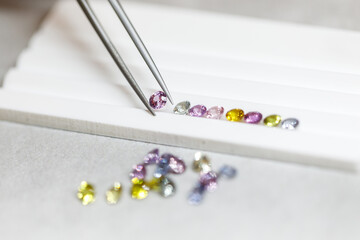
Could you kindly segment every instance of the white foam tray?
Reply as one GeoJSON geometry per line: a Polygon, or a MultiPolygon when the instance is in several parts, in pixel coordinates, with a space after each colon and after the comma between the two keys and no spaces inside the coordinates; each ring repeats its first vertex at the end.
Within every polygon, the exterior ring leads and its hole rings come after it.
{"type": "MultiPolygon", "coordinates": [[[[146,4],[125,2],[124,6],[154,58],[177,102],[188,100],[195,104],[201,103],[207,106],[222,105],[228,110],[235,107],[250,111],[258,110],[265,115],[276,113],[284,117],[297,117],[300,121],[300,127],[295,131],[288,131],[278,128],[268,128],[264,126],[174,115],[169,105],[154,117],[147,113],[114,64],[75,1],[60,1],[20,57],[16,67],[10,70],[0,91],[0,118],[5,120],[82,132],[240,155],[295,162],[352,170],[356,170],[360,160],[360,113],[358,109],[360,94],[360,33],[274,22],[146,4]]],[[[159,88],[110,6],[106,2],[94,1],[92,5],[147,96],[159,88]]]]}

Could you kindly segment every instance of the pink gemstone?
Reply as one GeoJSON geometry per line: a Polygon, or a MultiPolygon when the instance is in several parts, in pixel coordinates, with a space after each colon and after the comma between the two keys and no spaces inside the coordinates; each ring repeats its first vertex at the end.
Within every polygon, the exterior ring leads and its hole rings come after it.
{"type": "Polygon", "coordinates": [[[217,174],[215,172],[211,171],[205,174],[202,174],[200,178],[200,183],[204,185],[206,189],[207,190],[211,192],[216,190],[217,186],[217,174]]]}
{"type": "Polygon", "coordinates": [[[181,174],[186,170],[186,166],[183,160],[180,159],[174,156],[171,156],[169,160],[169,164],[170,172],[176,174],[181,174]]]}
{"type": "Polygon", "coordinates": [[[244,117],[244,121],[247,123],[255,124],[259,123],[262,119],[262,114],[258,112],[251,112],[247,113],[244,117]]]}
{"type": "Polygon", "coordinates": [[[215,119],[220,119],[222,116],[224,112],[224,108],[220,106],[216,106],[212,107],[208,110],[207,111],[205,115],[206,118],[215,119]]]}
{"type": "Polygon", "coordinates": [[[142,164],[138,164],[133,167],[133,171],[130,174],[130,178],[131,180],[135,178],[139,179],[140,180],[144,179],[146,175],[146,169],[144,165],[142,164]]]}
{"type": "Polygon", "coordinates": [[[156,92],[150,97],[149,102],[150,106],[155,109],[160,109],[164,107],[166,105],[167,101],[167,97],[165,93],[161,91],[157,91],[159,92],[156,92]]]}
{"type": "Polygon", "coordinates": [[[204,116],[207,110],[207,108],[203,105],[197,105],[193,107],[188,110],[188,114],[191,116],[196,117],[200,117],[204,116]]]}
{"type": "Polygon", "coordinates": [[[159,155],[159,151],[158,149],[154,149],[154,150],[148,153],[144,158],[144,164],[147,165],[154,164],[158,164],[160,159],[159,155]]]}

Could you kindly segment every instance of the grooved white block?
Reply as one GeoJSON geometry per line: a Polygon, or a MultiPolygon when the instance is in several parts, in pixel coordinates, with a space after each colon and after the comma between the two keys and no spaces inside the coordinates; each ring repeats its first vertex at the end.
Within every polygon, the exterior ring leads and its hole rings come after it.
{"type": "MultiPolygon", "coordinates": [[[[20,56],[16,67],[7,74],[3,87],[0,91],[0,118],[11,121],[82,132],[227,153],[352,170],[356,170],[360,160],[360,114],[358,107],[360,96],[360,33],[296,25],[152,5],[125,2],[124,6],[156,62],[177,102],[189,99],[193,105],[201,103],[207,106],[222,105],[227,110],[237,107],[249,111],[257,110],[266,115],[277,113],[284,118],[295,117],[301,121],[297,131],[288,131],[278,128],[228,122],[224,119],[220,120],[201,119],[174,115],[169,105],[154,117],[147,113],[111,59],[75,1],[61,1],[53,10],[38,33],[33,37],[28,47],[20,56]]],[[[92,5],[147,97],[159,88],[130,39],[107,2],[93,1],[92,5]]]]}

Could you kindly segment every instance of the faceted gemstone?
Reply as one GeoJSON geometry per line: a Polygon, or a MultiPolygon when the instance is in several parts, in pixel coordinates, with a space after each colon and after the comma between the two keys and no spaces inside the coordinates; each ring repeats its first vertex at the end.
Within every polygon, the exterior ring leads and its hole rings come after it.
{"type": "Polygon", "coordinates": [[[224,108],[220,106],[214,106],[207,110],[206,114],[205,115],[206,118],[215,119],[220,119],[224,113],[224,108]]]}
{"type": "Polygon", "coordinates": [[[147,165],[154,164],[158,164],[160,159],[159,152],[159,150],[157,149],[155,149],[153,150],[147,154],[144,158],[144,164],[147,165]]]}
{"type": "Polygon", "coordinates": [[[241,109],[233,109],[231,110],[226,113],[226,117],[228,121],[233,121],[237,122],[241,121],[244,116],[244,111],[241,109]]]}
{"type": "Polygon", "coordinates": [[[106,192],[106,199],[108,204],[116,204],[119,200],[122,194],[122,186],[119,182],[115,182],[113,187],[106,192]]]}
{"type": "Polygon", "coordinates": [[[131,180],[134,184],[138,184],[143,181],[146,175],[146,170],[145,165],[141,164],[140,164],[133,166],[133,170],[130,174],[130,178],[131,180]]]}
{"type": "Polygon", "coordinates": [[[205,190],[205,186],[199,182],[196,187],[192,190],[188,198],[188,203],[192,205],[199,205],[202,201],[204,196],[205,190]]]}
{"type": "Polygon", "coordinates": [[[179,103],[178,103],[175,107],[173,111],[176,114],[182,115],[186,115],[187,114],[189,109],[191,105],[189,101],[184,101],[179,103]]]}
{"type": "Polygon", "coordinates": [[[207,108],[203,105],[197,105],[193,107],[188,110],[188,114],[191,116],[196,117],[203,117],[205,114],[207,110],[207,108]]]}
{"type": "Polygon", "coordinates": [[[81,201],[83,205],[87,205],[90,204],[95,201],[95,195],[94,188],[92,185],[85,181],[82,181],[78,190],[77,196],[80,201],[81,201]]]}
{"type": "Polygon", "coordinates": [[[170,161],[170,157],[171,158],[174,156],[170,154],[163,154],[161,157],[156,169],[155,168],[154,177],[159,178],[169,173],[170,169],[169,165],[170,161]]]}
{"type": "Polygon", "coordinates": [[[206,189],[206,190],[211,192],[216,190],[217,186],[217,174],[215,172],[211,171],[205,174],[202,174],[200,177],[200,183],[204,185],[206,189]]]}
{"type": "Polygon", "coordinates": [[[162,177],[159,178],[153,177],[152,180],[147,183],[147,185],[150,189],[151,190],[159,192],[161,187],[160,186],[161,179],[162,177]]]}
{"type": "Polygon", "coordinates": [[[230,179],[234,178],[237,174],[237,170],[233,167],[226,165],[224,165],[220,170],[218,175],[220,176],[218,177],[224,177],[230,179]]]}
{"type": "Polygon", "coordinates": [[[169,172],[176,174],[181,174],[186,170],[186,166],[183,160],[180,159],[172,155],[171,156],[169,159],[169,172]]]}
{"type": "Polygon", "coordinates": [[[297,119],[293,118],[289,118],[285,120],[284,119],[281,125],[282,128],[284,129],[293,130],[299,125],[299,121],[297,119]]]}
{"type": "Polygon", "coordinates": [[[150,106],[155,109],[160,109],[164,107],[166,105],[167,101],[167,97],[165,93],[161,91],[157,91],[150,97],[149,102],[150,106]]]}
{"type": "Polygon", "coordinates": [[[255,124],[259,123],[262,119],[262,114],[258,112],[251,112],[247,113],[244,117],[244,121],[247,123],[255,124]]]}
{"type": "Polygon", "coordinates": [[[264,119],[264,124],[267,126],[271,127],[275,127],[279,125],[281,121],[281,116],[277,115],[271,115],[269,116],[264,119]]]}
{"type": "Polygon", "coordinates": [[[144,184],[133,184],[131,191],[132,198],[140,200],[144,199],[148,196],[149,188],[149,187],[144,184]]]}
{"type": "Polygon", "coordinates": [[[175,185],[169,178],[165,177],[161,177],[160,180],[160,195],[166,198],[174,195],[176,191],[175,185]]]}
{"type": "Polygon", "coordinates": [[[211,171],[211,165],[210,161],[206,155],[200,152],[196,152],[198,153],[195,153],[194,161],[193,162],[193,166],[192,166],[194,171],[204,173],[209,173],[207,172],[211,171]]]}

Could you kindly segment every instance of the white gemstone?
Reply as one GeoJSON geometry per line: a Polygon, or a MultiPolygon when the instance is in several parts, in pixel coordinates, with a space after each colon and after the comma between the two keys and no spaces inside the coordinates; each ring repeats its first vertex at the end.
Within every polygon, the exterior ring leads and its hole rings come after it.
{"type": "Polygon", "coordinates": [[[281,125],[282,128],[284,129],[293,130],[298,126],[299,122],[297,119],[293,118],[291,118],[283,120],[282,124],[281,125]]]}
{"type": "Polygon", "coordinates": [[[173,111],[176,114],[182,115],[186,115],[189,109],[191,104],[190,103],[189,101],[184,101],[179,103],[175,106],[175,107],[173,111]]]}

